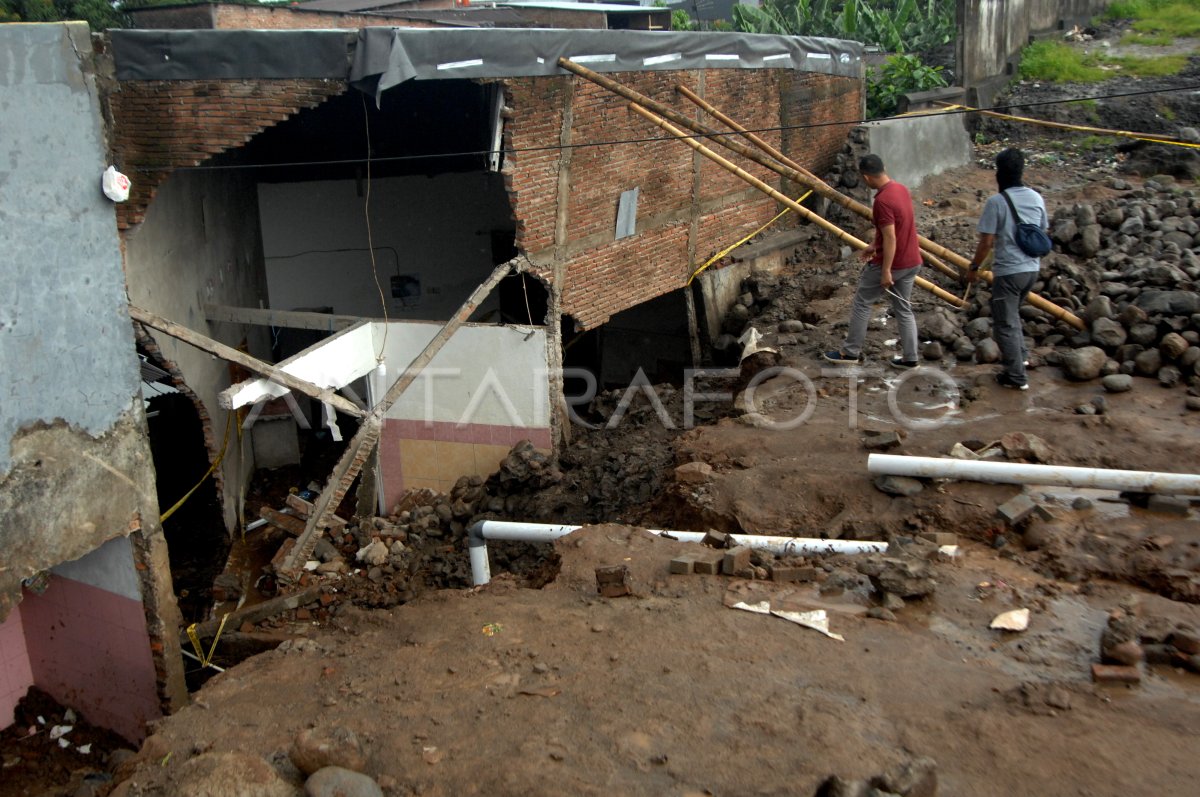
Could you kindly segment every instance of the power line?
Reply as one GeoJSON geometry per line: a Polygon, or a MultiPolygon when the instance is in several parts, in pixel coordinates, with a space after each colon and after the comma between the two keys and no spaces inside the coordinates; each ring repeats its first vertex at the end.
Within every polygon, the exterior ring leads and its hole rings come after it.
{"type": "MultiPolygon", "coordinates": [[[[1130,92],[1030,102],[1015,102],[983,108],[923,112],[921,118],[1006,110],[1016,107],[1031,108],[1080,102],[1107,100],[1184,91],[1200,91],[1200,84],[1163,89],[1149,89],[1130,92]]],[[[138,166],[136,171],[161,171],[168,168],[177,171],[204,171],[288,168],[296,167],[352,165],[364,163],[364,158],[251,164],[207,165],[184,167],[165,165],[138,166]]],[[[649,143],[678,140],[676,136],[652,136],[648,137],[609,140],[581,143],[561,144],[498,150],[504,155],[649,143]]],[[[751,133],[782,132],[815,129],[832,126],[844,126],[898,119],[902,117],[885,117],[878,119],[856,119],[754,128],[744,131],[751,133]]],[[[372,163],[413,161],[493,155],[497,150],[473,150],[448,153],[438,153],[370,158],[372,163]]],[[[689,134],[682,138],[703,139],[743,135],[738,131],[715,131],[711,134],[689,134]]]]}

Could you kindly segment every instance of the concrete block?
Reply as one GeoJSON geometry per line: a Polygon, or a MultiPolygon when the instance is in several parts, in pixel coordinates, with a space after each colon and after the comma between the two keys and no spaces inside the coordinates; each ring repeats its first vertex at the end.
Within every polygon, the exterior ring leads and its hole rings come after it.
{"type": "Polygon", "coordinates": [[[817,568],[810,566],[801,567],[789,566],[769,566],[771,580],[781,582],[809,582],[815,580],[817,576],[817,568]]]}
{"type": "Polygon", "coordinates": [[[275,468],[287,465],[300,464],[300,454],[296,422],[290,414],[281,416],[259,416],[251,427],[251,434],[255,464],[261,468],[275,468]]]}
{"type": "Polygon", "coordinates": [[[1010,526],[1015,526],[1033,515],[1037,510],[1037,506],[1029,496],[1022,493],[998,507],[997,514],[1010,526]]]}
{"type": "Polygon", "coordinates": [[[919,534],[919,538],[933,543],[938,546],[949,545],[958,545],[958,539],[957,534],[948,532],[930,532],[926,531],[919,534]]]}
{"type": "Polygon", "coordinates": [[[752,549],[748,546],[740,545],[729,550],[724,554],[721,567],[722,573],[726,575],[734,575],[750,566],[750,557],[752,549]]]}
{"type": "Polygon", "coordinates": [[[695,556],[693,567],[695,573],[702,574],[716,574],[720,573],[721,568],[724,557],[724,554],[720,552],[705,552],[695,556]]]}
{"type": "Polygon", "coordinates": [[[1146,507],[1148,511],[1186,517],[1189,513],[1190,509],[1190,505],[1188,501],[1174,496],[1160,495],[1155,494],[1150,496],[1147,502],[1146,507]]]}
{"type": "Polygon", "coordinates": [[[675,558],[670,561],[669,572],[673,574],[689,574],[693,572],[695,561],[695,556],[690,554],[686,554],[675,558]]]}
{"type": "Polygon", "coordinates": [[[712,530],[708,530],[702,540],[702,544],[715,548],[726,548],[731,547],[731,540],[729,535],[723,532],[712,530]]]}

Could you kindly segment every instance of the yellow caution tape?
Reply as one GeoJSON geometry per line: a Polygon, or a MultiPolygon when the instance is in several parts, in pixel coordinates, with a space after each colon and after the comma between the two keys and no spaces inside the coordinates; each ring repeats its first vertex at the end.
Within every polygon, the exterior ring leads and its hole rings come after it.
{"type": "MultiPolygon", "coordinates": [[[[691,275],[685,284],[690,285],[694,279],[711,265],[723,258],[731,252],[765,230],[785,215],[791,211],[791,207],[785,209],[761,227],[713,256],[695,271],[691,275]]],[[[812,194],[809,190],[795,201],[799,203],[812,194]]]]}
{"type": "Polygon", "coordinates": [[[226,613],[223,617],[206,656],[203,652],[199,637],[196,631],[197,624],[193,623],[188,626],[186,632],[193,646],[197,658],[200,660],[202,667],[208,667],[212,662],[217,644],[227,620],[230,614],[226,613]]]}
{"type": "MultiPolygon", "coordinates": [[[[227,421],[222,448],[210,467],[197,483],[176,503],[160,516],[160,523],[165,521],[184,504],[199,487],[204,483],[220,464],[226,452],[230,434],[231,421],[233,414],[232,412],[227,415],[227,421]]],[[[239,426],[239,439],[240,437],[240,424],[239,426]]]]}

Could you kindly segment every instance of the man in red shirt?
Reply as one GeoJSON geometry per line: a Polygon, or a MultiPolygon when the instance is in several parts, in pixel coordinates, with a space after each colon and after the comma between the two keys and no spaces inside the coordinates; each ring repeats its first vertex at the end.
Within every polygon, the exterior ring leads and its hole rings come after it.
{"type": "Polygon", "coordinates": [[[912,199],[905,186],[889,178],[878,155],[867,155],[860,160],[859,169],[866,184],[876,192],[872,209],[874,239],[861,255],[870,262],[862,271],[854,299],[847,337],[840,350],[825,352],[825,360],[840,364],[859,364],[862,360],[862,349],[873,305],[887,295],[898,323],[902,354],[890,360],[894,367],[906,369],[917,367],[917,333],[915,317],[910,300],[918,267],[922,261],[916,232],[912,199]]]}

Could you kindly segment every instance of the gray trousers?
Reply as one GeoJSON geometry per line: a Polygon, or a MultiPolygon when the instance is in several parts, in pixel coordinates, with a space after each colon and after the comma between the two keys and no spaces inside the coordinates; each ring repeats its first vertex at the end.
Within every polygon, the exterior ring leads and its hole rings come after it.
{"type": "Polygon", "coordinates": [[[848,333],[842,348],[843,353],[855,357],[860,355],[864,343],[873,305],[886,295],[898,323],[903,361],[916,361],[918,357],[916,320],[911,305],[911,296],[919,267],[915,267],[892,272],[894,284],[887,293],[880,283],[881,268],[869,263],[862,271],[853,303],[848,333]]]}
{"type": "Polygon", "coordinates": [[[1026,272],[1005,276],[996,276],[992,285],[991,306],[993,325],[993,337],[1001,352],[1002,371],[1014,384],[1025,385],[1027,381],[1024,363],[1028,356],[1019,310],[1038,279],[1038,272],[1026,272]]]}

